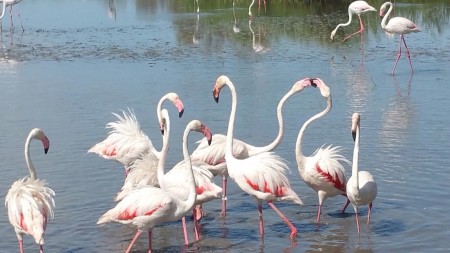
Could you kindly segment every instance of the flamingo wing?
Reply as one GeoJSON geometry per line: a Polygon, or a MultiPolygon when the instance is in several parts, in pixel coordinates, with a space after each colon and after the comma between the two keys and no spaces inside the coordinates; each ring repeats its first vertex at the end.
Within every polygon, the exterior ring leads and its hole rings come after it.
{"type": "Polygon", "coordinates": [[[54,198],[55,194],[54,191],[46,186],[46,182],[42,180],[26,177],[13,183],[6,197],[5,204],[8,210],[8,215],[10,222],[14,227],[18,236],[21,234],[27,234],[33,236],[36,242],[41,245],[45,242],[43,237],[45,232],[48,220],[53,219],[54,215],[53,209],[55,205],[54,198]]]}
{"type": "Polygon", "coordinates": [[[340,190],[345,192],[346,184],[345,169],[341,163],[344,162],[348,164],[351,163],[340,154],[341,149],[339,146],[331,147],[331,145],[327,147],[322,147],[316,150],[313,155],[314,159],[313,160],[314,165],[311,166],[321,177],[330,183],[334,185],[334,187],[340,190]]]}
{"type": "Polygon", "coordinates": [[[116,122],[109,122],[106,126],[106,128],[111,129],[106,139],[94,145],[88,152],[95,153],[104,158],[116,161],[126,166],[127,166],[141,155],[144,154],[151,154],[156,159],[158,159],[159,155],[148,136],[143,132],[139,123],[133,111],[129,109],[129,112],[123,111],[122,110],[123,116],[113,113],[118,119],[116,122]]]}
{"type": "Polygon", "coordinates": [[[230,176],[240,187],[244,191],[256,197],[267,201],[278,200],[289,200],[299,204],[304,204],[298,196],[291,188],[289,181],[286,174],[289,170],[285,160],[272,152],[264,152],[243,160],[232,160],[232,163],[227,166],[233,166],[237,169],[229,170],[230,176]]]}

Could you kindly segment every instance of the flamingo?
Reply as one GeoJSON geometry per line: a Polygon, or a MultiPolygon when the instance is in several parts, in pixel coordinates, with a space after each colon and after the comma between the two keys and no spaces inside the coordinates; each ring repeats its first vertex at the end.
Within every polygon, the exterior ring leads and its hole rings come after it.
{"type": "Polygon", "coordinates": [[[401,51],[402,41],[405,46],[407,55],[409,61],[411,72],[413,72],[413,69],[410,56],[410,53],[405,41],[404,36],[406,34],[412,33],[416,33],[422,31],[413,22],[406,18],[402,17],[395,17],[390,19],[389,22],[387,21],[388,17],[393,9],[392,6],[393,6],[391,2],[385,2],[380,8],[380,16],[383,17],[381,24],[381,28],[385,31],[391,34],[395,34],[400,35],[399,51],[397,55],[396,61],[393,68],[392,73],[394,75],[397,64],[401,55],[401,51]],[[388,5],[389,8],[386,14],[385,12],[388,5]]]}
{"type": "MultiPolygon", "coordinates": [[[[2,12],[0,16],[0,20],[2,19],[5,13],[6,7],[9,6],[10,6],[10,11],[11,29],[15,28],[14,27],[13,23],[12,10],[12,6],[16,4],[17,4],[23,0],[2,0],[2,12]]],[[[24,32],[24,29],[21,18],[19,11],[18,14],[21,23],[21,27],[24,32]]]]}
{"type": "Polygon", "coordinates": [[[164,177],[164,169],[168,148],[168,138],[164,138],[163,144],[157,170],[159,181],[161,188],[149,186],[137,188],[129,193],[113,208],[108,211],[99,218],[97,224],[101,224],[109,222],[118,222],[136,227],[137,231],[126,251],[126,253],[130,252],[133,245],[140,235],[143,230],[147,230],[149,238],[148,248],[148,252],[152,251],[151,239],[153,227],[166,222],[176,221],[182,218],[193,206],[197,197],[195,186],[193,173],[191,165],[191,160],[188,151],[188,145],[187,141],[189,133],[192,131],[202,132],[207,139],[211,140],[212,135],[208,127],[198,120],[192,120],[186,127],[183,136],[183,153],[185,164],[184,168],[187,172],[187,176],[185,179],[188,183],[188,188],[179,187],[177,191],[188,191],[187,199],[182,199],[178,198],[179,195],[167,190],[165,186],[164,177]]]}
{"type": "Polygon", "coordinates": [[[242,190],[252,196],[256,199],[259,213],[260,235],[263,236],[264,232],[264,226],[262,210],[262,202],[266,201],[270,207],[274,209],[281,218],[291,229],[290,238],[292,239],[297,235],[297,230],[292,224],[273,203],[275,201],[287,200],[297,204],[304,204],[299,197],[292,189],[288,179],[285,174],[288,168],[284,160],[272,152],[265,152],[243,159],[238,159],[233,156],[233,134],[234,122],[237,104],[237,98],[235,88],[230,79],[226,76],[222,75],[217,79],[213,89],[213,97],[217,103],[219,100],[219,95],[221,90],[224,86],[228,86],[231,92],[232,100],[232,106],[228,125],[225,156],[228,172],[230,176],[242,190]]]}
{"type": "Polygon", "coordinates": [[[14,182],[8,192],[6,197],[5,204],[7,207],[9,220],[15,230],[18,240],[20,253],[23,253],[23,234],[32,236],[37,244],[39,244],[40,252],[43,253],[44,236],[48,221],[54,218],[54,208],[55,204],[54,200],[55,192],[51,189],[45,186],[48,184],[43,180],[37,179],[36,171],[31,159],[29,152],[31,140],[36,139],[41,141],[44,147],[45,154],[47,154],[49,147],[49,140],[42,130],[37,127],[31,130],[25,143],[25,158],[30,175],[29,177],[25,177],[14,182]]]}
{"type": "MultiPolygon", "coordinates": [[[[301,81],[305,86],[308,82],[312,86],[319,87],[322,96],[326,98],[327,102],[327,106],[325,110],[309,118],[302,126],[299,132],[296,143],[296,157],[299,173],[301,177],[307,185],[317,192],[319,201],[316,222],[319,222],[323,204],[328,197],[333,197],[339,195],[345,195],[346,189],[346,183],[345,170],[340,162],[350,163],[343,156],[339,154],[340,150],[340,146],[330,147],[332,146],[318,148],[313,154],[312,156],[304,156],[302,150],[302,142],[305,131],[309,124],[325,115],[331,110],[332,104],[330,89],[320,78],[306,78],[301,81]]],[[[348,199],[342,211],[344,212],[349,203],[348,199]]]]}
{"type": "MultiPolygon", "coordinates": [[[[138,121],[137,120],[135,114],[131,110],[127,113],[123,110],[123,117],[115,113],[113,113],[119,120],[115,122],[109,122],[106,126],[106,128],[112,129],[105,140],[96,144],[88,150],[88,152],[97,154],[101,157],[118,162],[125,166],[125,172],[128,173],[128,166],[139,157],[143,155],[149,155],[151,161],[153,161],[156,167],[157,162],[161,155],[161,152],[156,150],[148,136],[143,132],[138,121]]],[[[184,106],[180,98],[176,93],[170,92],[163,96],[159,101],[157,105],[157,113],[158,121],[161,122],[161,108],[164,101],[169,100],[175,105],[179,113],[179,117],[183,116],[184,106]]],[[[161,125],[161,132],[165,128],[161,125]]]]}
{"type": "MultiPolygon", "coordinates": [[[[250,18],[254,16],[253,15],[251,9],[255,2],[255,0],[252,0],[251,4],[249,5],[249,9],[248,14],[250,18]]],[[[258,0],[258,16],[259,14],[260,8],[260,4],[261,0],[258,0]]],[[[266,13],[266,0],[263,0],[264,4],[264,7],[266,13]]]]}
{"type": "Polygon", "coordinates": [[[372,11],[377,11],[374,7],[370,6],[366,1],[354,1],[349,5],[348,9],[349,19],[347,23],[342,23],[337,25],[335,29],[331,32],[330,39],[332,41],[339,27],[343,26],[347,26],[351,24],[353,15],[357,15],[359,19],[360,25],[360,30],[354,33],[347,36],[343,41],[344,42],[351,37],[359,33],[363,34],[364,32],[364,26],[361,18],[361,14],[372,11]]]}
{"type": "MultiPolygon", "coordinates": [[[[131,191],[137,187],[148,186],[152,186],[159,187],[158,179],[155,170],[152,169],[152,161],[150,161],[149,156],[144,156],[134,161],[126,178],[124,185],[121,190],[116,196],[115,201],[120,201],[131,191]]],[[[194,161],[192,164],[197,194],[195,205],[200,205],[213,199],[217,199],[222,191],[222,189],[213,182],[213,174],[204,166],[209,166],[199,161],[194,161]]],[[[173,186],[175,190],[174,193],[178,193],[180,198],[187,198],[188,191],[179,191],[178,187],[186,185],[187,172],[184,168],[185,164],[184,160],[174,166],[169,172],[164,175],[164,179],[166,189],[171,189],[173,186]]],[[[164,125],[164,136],[170,136],[170,118],[167,110],[164,108],[161,112],[162,121],[161,125],[164,125]]],[[[198,210],[193,208],[194,225],[196,240],[199,240],[198,221],[200,218],[195,219],[203,214],[197,214],[198,210]]],[[[186,230],[185,217],[182,218],[184,232],[186,230]]],[[[186,233],[185,236],[185,244],[188,244],[188,238],[186,233]]]]}
{"type": "Polygon", "coordinates": [[[358,236],[360,233],[360,229],[358,217],[358,207],[365,205],[368,205],[368,211],[367,224],[371,223],[370,222],[370,215],[373,201],[375,200],[377,193],[377,185],[373,177],[370,172],[366,171],[358,171],[358,158],[359,152],[360,130],[360,116],[357,112],[352,115],[352,125],[351,129],[353,138],[355,142],[353,155],[352,170],[352,175],[347,183],[346,189],[348,198],[353,206],[355,213],[355,217],[357,226],[358,236]]]}
{"type": "MultiPolygon", "coordinates": [[[[206,139],[201,140],[196,150],[191,155],[191,159],[201,161],[209,165],[208,169],[211,171],[214,176],[222,175],[223,179],[222,188],[223,189],[222,196],[222,210],[221,215],[226,216],[226,194],[228,173],[227,170],[227,165],[225,161],[225,145],[227,136],[222,134],[214,134],[212,143],[209,146],[206,139]]],[[[233,155],[237,158],[241,159],[261,153],[272,151],[278,146],[282,139],[284,134],[284,125],[282,113],[282,109],[286,101],[293,95],[302,91],[303,89],[294,84],[293,88],[284,95],[280,100],[277,106],[277,117],[279,128],[278,136],[268,145],[260,147],[254,146],[240,140],[234,138],[233,145],[233,155]]]]}

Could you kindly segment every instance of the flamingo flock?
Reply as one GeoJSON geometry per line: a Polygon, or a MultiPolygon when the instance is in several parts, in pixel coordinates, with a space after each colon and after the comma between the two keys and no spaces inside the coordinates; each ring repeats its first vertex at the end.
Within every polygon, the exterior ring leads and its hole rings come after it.
{"type": "MultiPolygon", "coordinates": [[[[255,199],[258,216],[259,236],[264,238],[265,230],[263,212],[263,202],[272,208],[290,230],[289,236],[293,241],[298,232],[293,217],[287,217],[275,204],[280,201],[292,203],[299,209],[305,204],[288,178],[289,167],[285,159],[275,152],[284,137],[283,107],[289,98],[311,87],[318,90],[326,102],[326,108],[304,121],[298,133],[294,150],[300,179],[318,195],[318,205],[315,223],[320,224],[322,211],[326,199],[342,195],[346,201],[341,211],[343,214],[350,203],[354,207],[357,233],[361,233],[359,221],[359,207],[368,206],[367,224],[370,224],[372,208],[377,195],[377,185],[373,175],[367,171],[360,171],[358,165],[360,138],[360,114],[355,112],[352,116],[351,132],[354,143],[352,163],[343,156],[341,146],[321,146],[309,157],[302,152],[303,139],[307,128],[315,121],[328,114],[332,107],[331,88],[320,78],[305,78],[296,82],[279,101],[276,109],[279,133],[269,145],[259,147],[234,138],[235,122],[238,103],[236,87],[228,76],[222,75],[216,79],[212,91],[214,101],[218,104],[221,93],[226,86],[231,94],[231,110],[226,134],[213,134],[203,121],[193,119],[186,125],[182,138],[183,160],[166,172],[166,167],[171,129],[169,111],[162,106],[166,100],[172,102],[178,113],[178,117],[182,117],[185,109],[184,105],[177,93],[169,92],[160,99],[156,107],[156,111],[163,142],[160,152],[154,147],[151,140],[142,130],[133,110],[122,111],[122,115],[114,113],[118,120],[107,124],[106,128],[111,130],[105,139],[92,146],[88,151],[108,160],[112,160],[123,165],[125,170],[124,183],[114,198],[114,206],[98,218],[97,225],[114,222],[134,227],[136,231],[125,252],[130,252],[143,231],[148,234],[148,252],[152,252],[152,231],[154,227],[168,222],[182,221],[184,244],[190,244],[185,217],[192,211],[195,241],[202,239],[199,223],[203,215],[202,203],[221,199],[221,216],[225,218],[227,214],[227,186],[229,177],[240,190],[255,199]],[[190,132],[201,132],[204,138],[198,141],[196,149],[189,155],[188,142],[190,132]],[[347,181],[345,165],[351,165],[351,176],[347,181]],[[216,185],[213,179],[217,176],[222,178],[222,186],[216,185]]],[[[15,231],[19,244],[19,251],[23,253],[23,235],[30,235],[39,246],[39,251],[43,252],[44,239],[47,223],[54,218],[55,193],[44,180],[38,179],[29,152],[32,139],[41,140],[46,155],[50,145],[49,139],[40,128],[31,129],[25,143],[25,159],[30,175],[14,182],[5,197],[9,220],[15,231]]],[[[392,73],[394,73],[401,54],[402,41],[405,47],[411,70],[413,71],[409,51],[404,38],[405,34],[420,32],[419,28],[408,19],[400,17],[388,19],[393,7],[392,2],[386,2],[380,7],[381,26],[386,32],[400,35],[400,47],[392,73]]],[[[338,29],[351,23],[353,15],[358,15],[361,29],[343,38],[345,41],[364,30],[361,14],[377,10],[363,1],[355,1],[348,6],[349,21],[339,25],[332,31],[329,39],[333,40],[338,29]]],[[[6,6],[11,6],[21,1],[3,1],[3,16],[6,6]]]]}

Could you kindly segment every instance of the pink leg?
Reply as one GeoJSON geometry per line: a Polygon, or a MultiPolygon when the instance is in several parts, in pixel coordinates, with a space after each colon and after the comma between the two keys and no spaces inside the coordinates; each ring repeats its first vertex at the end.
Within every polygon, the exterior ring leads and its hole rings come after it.
{"type": "Polygon", "coordinates": [[[362,20],[360,16],[361,15],[358,15],[360,23],[360,30],[347,36],[343,41],[344,42],[353,36],[359,33],[363,34],[364,32],[364,26],[362,22],[362,20]]]}
{"type": "Polygon", "coordinates": [[[227,176],[224,175],[223,178],[223,184],[222,191],[223,189],[222,196],[222,209],[221,216],[226,216],[226,205],[227,197],[226,199],[227,182],[227,176]]]}
{"type": "Polygon", "coordinates": [[[193,211],[193,217],[194,225],[194,229],[196,240],[197,241],[201,240],[200,239],[199,232],[199,228],[198,219],[196,217],[198,216],[196,208],[194,208],[193,211]]]}
{"type": "Polygon", "coordinates": [[[23,240],[20,240],[18,241],[19,245],[19,251],[20,253],[24,253],[23,248],[23,240]]]}
{"type": "Polygon", "coordinates": [[[148,253],[151,253],[152,251],[152,242],[151,244],[152,236],[152,231],[150,228],[148,231],[148,253]]]}
{"type": "Polygon", "coordinates": [[[355,207],[355,217],[357,226],[358,236],[360,233],[359,219],[358,217],[358,207],[355,207]]]}
{"type": "Polygon", "coordinates": [[[272,202],[268,202],[269,206],[271,206],[277,213],[287,225],[291,228],[291,232],[290,237],[292,240],[297,234],[297,230],[292,224],[281,212],[272,202]]]}
{"type": "Polygon", "coordinates": [[[320,222],[320,218],[321,214],[322,204],[319,203],[317,215],[316,222],[319,223],[320,222]]]}
{"type": "Polygon", "coordinates": [[[402,39],[405,46],[407,55],[410,65],[411,72],[413,72],[413,69],[411,61],[410,56],[409,50],[407,46],[403,35],[402,34],[401,39],[402,39]]]}
{"type": "Polygon", "coordinates": [[[40,251],[38,252],[43,253],[44,253],[43,246],[44,245],[40,245],[39,249],[40,247],[40,251]]]}
{"type": "Polygon", "coordinates": [[[393,76],[398,62],[401,55],[401,48],[403,37],[403,35],[400,35],[400,41],[399,48],[399,52],[398,52],[396,61],[394,65],[394,67],[392,71],[393,76]]]}
{"type": "Polygon", "coordinates": [[[127,249],[125,253],[129,253],[130,252],[132,247],[137,239],[138,239],[142,232],[141,230],[138,230],[135,235],[127,249]]]}
{"type": "MultiPolygon", "coordinates": [[[[189,243],[187,231],[186,220],[185,222],[185,217],[182,217],[182,223],[183,231],[184,235],[185,245],[188,245],[189,243]]],[[[195,218],[194,221],[195,223],[195,218]]]]}
{"type": "Polygon", "coordinates": [[[260,226],[260,236],[263,237],[264,233],[264,224],[262,210],[262,203],[258,203],[259,220],[260,226]]]}
{"type": "Polygon", "coordinates": [[[346,202],[341,212],[341,214],[345,213],[345,211],[348,206],[350,202],[348,198],[347,198],[346,202]]]}
{"type": "Polygon", "coordinates": [[[368,215],[367,224],[370,224],[370,216],[372,207],[372,203],[370,203],[368,207],[368,215]]]}

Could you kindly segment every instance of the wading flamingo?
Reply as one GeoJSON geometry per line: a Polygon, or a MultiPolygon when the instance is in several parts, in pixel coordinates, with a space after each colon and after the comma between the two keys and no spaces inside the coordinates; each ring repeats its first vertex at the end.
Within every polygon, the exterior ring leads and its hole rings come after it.
{"type": "MultiPolygon", "coordinates": [[[[322,147],[316,150],[312,156],[304,156],[302,150],[302,142],[305,131],[309,124],[325,115],[331,110],[332,104],[330,89],[320,78],[306,78],[301,81],[305,86],[308,82],[312,86],[319,88],[322,96],[326,98],[327,102],[327,106],[325,110],[309,118],[302,126],[297,137],[295,153],[300,176],[307,185],[317,192],[319,201],[316,221],[319,222],[323,203],[328,197],[333,197],[339,195],[345,195],[346,185],[345,169],[340,162],[350,163],[343,156],[339,154],[340,150],[340,146],[331,147],[331,145],[327,147],[322,147]]],[[[342,212],[344,212],[349,203],[348,198],[342,212]]]]}
{"type": "Polygon", "coordinates": [[[358,207],[368,205],[368,213],[367,224],[371,223],[370,222],[370,215],[373,201],[375,200],[377,193],[377,185],[373,177],[370,172],[366,171],[358,171],[358,158],[359,152],[360,130],[360,116],[358,113],[354,113],[352,117],[352,125],[351,129],[353,138],[355,142],[353,155],[352,170],[352,175],[348,181],[346,189],[348,198],[353,206],[355,212],[355,216],[357,227],[358,234],[360,234],[360,229],[358,217],[358,207]]]}
{"type": "Polygon", "coordinates": [[[188,197],[185,199],[179,199],[176,194],[166,190],[164,182],[164,169],[166,157],[168,149],[168,138],[164,138],[163,147],[161,151],[161,156],[158,162],[158,177],[161,188],[152,187],[150,186],[137,188],[129,193],[113,208],[100,217],[97,224],[102,224],[108,222],[117,222],[137,227],[136,234],[125,252],[130,252],[131,248],[144,229],[148,231],[149,241],[148,248],[150,253],[152,247],[151,242],[152,230],[154,226],[167,222],[177,221],[185,216],[186,212],[192,209],[196,199],[196,192],[195,185],[187,143],[189,133],[192,131],[202,132],[207,139],[211,140],[211,132],[203,123],[197,120],[193,120],[187,125],[183,135],[183,153],[185,164],[185,169],[188,175],[185,179],[189,184],[189,188],[178,187],[178,191],[188,191],[188,197]]]}
{"type": "Polygon", "coordinates": [[[393,68],[392,73],[394,75],[397,64],[401,55],[401,51],[402,41],[405,46],[406,52],[410,65],[411,72],[413,72],[413,69],[410,57],[410,53],[404,38],[404,34],[415,33],[422,31],[413,22],[408,19],[401,17],[393,17],[387,21],[388,17],[393,9],[392,6],[393,6],[391,2],[385,2],[380,8],[380,16],[383,17],[381,24],[381,28],[385,31],[391,34],[395,34],[400,35],[399,51],[397,55],[396,61],[393,68]],[[389,7],[387,13],[385,12],[388,5],[389,7]]]}
{"type": "MultiPolygon", "coordinates": [[[[227,165],[225,161],[225,157],[226,135],[220,134],[214,134],[213,140],[210,146],[205,139],[201,140],[196,150],[191,155],[191,159],[201,161],[210,165],[208,168],[214,176],[222,175],[223,179],[222,191],[222,215],[226,216],[226,194],[228,173],[227,170],[227,165]]],[[[286,101],[293,95],[304,90],[299,88],[295,88],[295,83],[293,88],[284,95],[280,100],[277,106],[277,117],[279,128],[278,136],[269,144],[261,147],[257,147],[236,139],[233,140],[233,154],[236,158],[243,159],[260,153],[272,151],[278,146],[282,139],[284,134],[284,125],[282,113],[282,109],[286,101]]]]}
{"type": "MultiPolygon", "coordinates": [[[[119,120],[115,122],[109,122],[106,126],[106,128],[111,129],[106,139],[94,145],[88,152],[95,153],[104,158],[118,162],[125,166],[125,172],[128,173],[128,166],[139,157],[143,155],[148,155],[151,157],[148,159],[154,162],[155,169],[158,161],[158,160],[161,155],[160,151],[156,150],[148,136],[143,132],[135,115],[132,111],[127,112],[123,111],[123,117],[115,113],[113,113],[119,120]]],[[[179,117],[181,117],[184,111],[184,106],[179,96],[175,93],[171,92],[163,96],[159,101],[157,105],[157,113],[158,121],[161,122],[161,115],[160,115],[162,104],[167,100],[171,101],[175,106],[179,113],[179,117]]],[[[164,129],[162,125],[160,129],[164,129]]]]}
{"type": "Polygon", "coordinates": [[[231,92],[232,100],[232,105],[227,133],[225,158],[227,162],[227,166],[229,175],[243,191],[255,197],[258,206],[260,229],[260,235],[263,236],[264,232],[264,227],[262,211],[262,202],[266,201],[270,207],[272,207],[282,219],[291,229],[290,236],[292,240],[297,234],[297,230],[273,203],[273,201],[287,200],[299,204],[303,204],[300,198],[291,188],[289,181],[285,174],[288,168],[284,160],[272,152],[265,152],[243,159],[238,159],[233,156],[233,136],[234,122],[237,104],[237,98],[235,88],[230,79],[226,76],[222,75],[217,79],[213,89],[213,97],[217,103],[219,100],[219,95],[221,90],[224,86],[228,86],[231,92]]]}
{"type": "Polygon", "coordinates": [[[353,15],[357,15],[359,19],[360,25],[360,30],[354,33],[347,36],[343,41],[344,42],[351,37],[359,33],[363,34],[364,32],[364,26],[361,18],[361,14],[363,14],[367,12],[374,11],[376,12],[376,9],[368,4],[367,2],[363,1],[354,1],[349,5],[348,9],[349,19],[347,23],[342,23],[337,25],[335,29],[331,32],[330,39],[332,42],[339,27],[347,26],[351,24],[353,15]]]}
{"type": "Polygon", "coordinates": [[[41,180],[37,178],[36,172],[29,153],[30,145],[32,139],[40,140],[43,144],[45,155],[48,151],[49,147],[49,140],[41,129],[36,128],[31,130],[25,143],[25,158],[30,175],[31,176],[20,179],[13,183],[7,194],[5,203],[7,207],[9,220],[15,230],[19,243],[19,251],[23,253],[23,234],[32,236],[39,245],[41,253],[43,252],[44,236],[48,221],[54,218],[54,209],[55,204],[54,199],[55,194],[53,190],[47,187],[45,180],[41,180]]]}
{"type": "MultiPolygon", "coordinates": [[[[5,13],[7,5],[8,6],[10,6],[10,11],[11,29],[15,28],[14,27],[13,22],[12,12],[12,9],[13,5],[17,4],[23,0],[2,0],[2,12],[0,16],[0,19],[1,21],[5,13]]],[[[21,24],[21,27],[24,32],[24,29],[21,18],[20,14],[18,11],[18,16],[20,20],[21,24]]],[[[1,27],[1,22],[0,24],[0,29],[1,27]]]]}
{"type": "MultiPolygon", "coordinates": [[[[255,0],[252,0],[251,4],[249,5],[249,9],[248,14],[250,18],[254,16],[253,15],[251,9],[255,2],[255,0]]],[[[261,0],[258,0],[258,14],[259,16],[260,8],[260,4],[261,0]]],[[[267,9],[266,11],[266,0],[263,0],[265,13],[266,13],[267,9]]]]}

